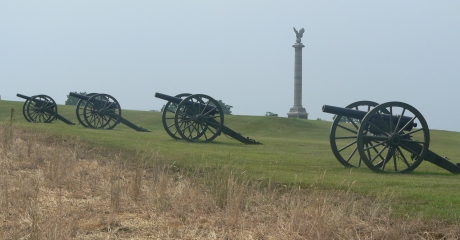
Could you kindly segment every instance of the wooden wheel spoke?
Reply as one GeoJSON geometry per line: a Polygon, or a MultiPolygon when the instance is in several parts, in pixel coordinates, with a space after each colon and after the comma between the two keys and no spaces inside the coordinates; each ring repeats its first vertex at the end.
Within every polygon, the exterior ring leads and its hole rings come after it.
{"type": "Polygon", "coordinates": [[[415,150],[410,147],[409,147],[402,143],[401,146],[401,147],[415,156],[421,157],[421,154],[416,152],[415,150]]]}
{"type": "MultiPolygon", "coordinates": [[[[347,162],[349,162],[354,155],[358,149],[356,146],[354,149],[347,159],[347,162]]],[[[359,164],[360,166],[360,161],[359,164]]]]}
{"type": "Polygon", "coordinates": [[[356,144],[357,141],[355,141],[357,140],[353,141],[346,145],[337,151],[340,152],[346,149],[355,144],[356,144]]]}
{"type": "Polygon", "coordinates": [[[412,135],[415,133],[420,132],[418,131],[422,131],[425,129],[421,128],[419,128],[413,131],[408,132],[403,134],[400,134],[401,137],[404,137],[412,135]]]}
{"type": "Polygon", "coordinates": [[[381,170],[385,170],[386,164],[387,163],[392,159],[390,158],[394,158],[395,157],[394,152],[394,151],[393,147],[388,147],[388,150],[386,155],[381,166],[381,170]]]}
{"type": "Polygon", "coordinates": [[[410,165],[406,158],[404,154],[399,147],[397,149],[401,158],[402,158],[403,163],[405,163],[407,167],[410,167],[410,165]]]}
{"type": "MultiPolygon", "coordinates": [[[[377,159],[377,157],[381,157],[382,159],[382,155],[383,151],[387,149],[387,145],[386,145],[379,151],[378,152],[374,158],[369,161],[372,163],[377,159]]],[[[385,158],[384,157],[384,162],[386,162],[385,158]]]]}
{"type": "Polygon", "coordinates": [[[355,138],[356,137],[357,131],[353,130],[339,124],[338,123],[338,127],[339,127],[350,132],[355,134],[355,138]]]}
{"type": "Polygon", "coordinates": [[[411,123],[412,125],[414,121],[417,117],[418,116],[413,116],[415,117],[411,118],[411,120],[406,123],[399,131],[398,133],[401,133],[404,129],[408,128],[408,127],[411,123]]]}
{"type": "Polygon", "coordinates": [[[354,136],[342,136],[340,137],[334,137],[335,140],[352,139],[356,139],[358,137],[354,136]]]}
{"type": "Polygon", "coordinates": [[[359,126],[354,122],[352,118],[349,118],[347,117],[350,122],[355,128],[355,129],[359,129],[359,126]]]}
{"type": "Polygon", "coordinates": [[[385,131],[381,129],[381,128],[370,122],[369,123],[370,126],[375,128],[375,130],[378,130],[381,134],[388,135],[388,131],[385,131]]]}
{"type": "MultiPolygon", "coordinates": [[[[387,125],[387,121],[385,121],[385,118],[384,120],[382,114],[384,113],[378,112],[377,114],[379,117],[381,122],[385,128],[386,129],[382,129],[382,132],[385,133],[390,133],[392,132],[391,128],[392,127],[387,125]]],[[[390,116],[390,122],[392,118],[390,116]]],[[[370,124],[374,125],[371,123],[370,123],[370,124]]]]}
{"type": "Polygon", "coordinates": [[[404,116],[406,109],[404,108],[401,113],[397,123],[395,127],[395,129],[399,129],[399,125],[401,124],[401,120],[404,116]]]}

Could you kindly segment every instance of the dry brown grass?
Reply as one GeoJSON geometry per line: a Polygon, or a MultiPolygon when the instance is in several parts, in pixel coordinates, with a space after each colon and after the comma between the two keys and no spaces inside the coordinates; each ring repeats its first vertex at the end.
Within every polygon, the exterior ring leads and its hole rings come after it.
{"type": "Polygon", "coordinates": [[[326,190],[313,186],[307,190],[296,187],[276,186],[261,187],[257,181],[252,181],[243,173],[236,173],[225,169],[215,172],[202,169],[184,172],[164,163],[160,150],[147,154],[140,152],[130,155],[87,146],[77,138],[73,139],[45,134],[37,134],[25,129],[15,129],[12,122],[1,125],[0,165],[1,188],[0,195],[0,239],[116,239],[120,238],[141,239],[459,239],[460,230],[456,225],[437,221],[424,221],[420,219],[393,219],[390,204],[392,193],[383,193],[378,199],[372,199],[343,190],[326,190]]]}

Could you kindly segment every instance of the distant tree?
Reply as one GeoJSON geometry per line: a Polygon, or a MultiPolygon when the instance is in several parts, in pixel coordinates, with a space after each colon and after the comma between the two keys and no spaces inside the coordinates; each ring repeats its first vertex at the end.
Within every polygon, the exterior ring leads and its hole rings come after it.
{"type": "Polygon", "coordinates": [[[270,112],[266,112],[265,116],[276,117],[278,117],[278,114],[270,112]]]}
{"type": "Polygon", "coordinates": [[[231,115],[232,113],[231,108],[233,108],[233,106],[228,105],[222,102],[222,100],[218,100],[217,102],[219,103],[222,109],[224,114],[231,115]]]}
{"type": "MultiPolygon", "coordinates": [[[[65,105],[77,105],[77,104],[80,99],[73,97],[69,95],[67,95],[67,100],[65,101],[65,105]]],[[[78,93],[76,92],[72,92],[75,93],[82,95],[87,95],[87,93],[86,92],[82,92],[78,93]]]]}

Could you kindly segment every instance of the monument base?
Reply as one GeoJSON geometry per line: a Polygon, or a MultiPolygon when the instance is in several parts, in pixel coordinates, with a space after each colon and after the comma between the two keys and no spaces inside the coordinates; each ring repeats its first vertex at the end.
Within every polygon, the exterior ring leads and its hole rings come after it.
{"type": "Polygon", "coordinates": [[[308,115],[309,115],[306,111],[306,109],[302,107],[294,107],[292,108],[291,108],[289,113],[287,113],[289,119],[290,118],[295,118],[308,119],[308,115]]]}

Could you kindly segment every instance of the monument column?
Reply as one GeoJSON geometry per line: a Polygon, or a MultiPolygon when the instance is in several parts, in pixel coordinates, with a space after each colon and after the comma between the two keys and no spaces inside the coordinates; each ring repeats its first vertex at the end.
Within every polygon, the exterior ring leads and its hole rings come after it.
{"type": "Polygon", "coordinates": [[[305,108],[302,107],[302,48],[305,47],[301,42],[304,31],[303,27],[299,32],[294,28],[296,35],[296,42],[293,46],[295,49],[294,77],[294,105],[287,114],[289,118],[299,118],[308,119],[308,114],[305,108]]]}

